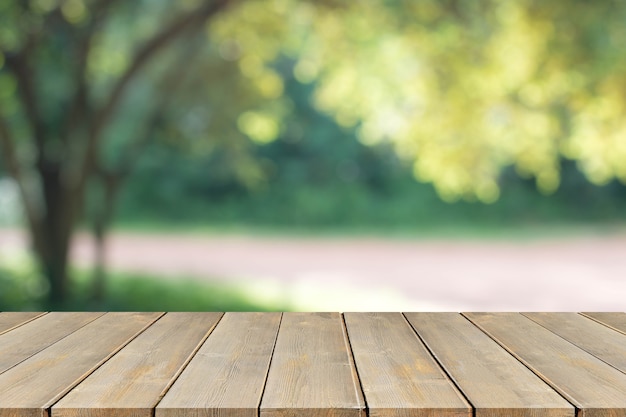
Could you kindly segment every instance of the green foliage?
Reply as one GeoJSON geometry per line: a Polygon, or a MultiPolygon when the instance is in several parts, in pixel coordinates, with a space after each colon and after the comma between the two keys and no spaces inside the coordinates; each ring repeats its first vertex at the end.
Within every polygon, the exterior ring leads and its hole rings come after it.
{"type": "MultiPolygon", "coordinates": [[[[358,1],[343,6],[282,0],[251,0],[232,8],[207,29],[216,51],[211,55],[241,78],[240,84],[227,78],[208,90],[243,85],[258,96],[224,117],[238,132],[211,125],[206,132],[212,143],[227,144],[219,139],[228,137],[231,142],[242,133],[261,145],[277,138],[294,138],[294,131],[311,126],[294,97],[291,80],[310,85],[315,108],[329,114],[341,127],[355,129],[359,141],[366,145],[389,144],[405,163],[410,162],[416,179],[434,184],[439,196],[446,201],[466,200],[493,203],[503,193],[500,174],[511,165],[520,177],[533,178],[541,193],[553,193],[562,181],[561,163],[565,158],[573,160],[590,181],[598,185],[608,184],[613,178],[626,182],[621,161],[626,159],[620,110],[625,106],[621,86],[625,82],[623,54],[619,52],[625,8],[609,3],[514,1],[504,4],[486,0],[469,5],[459,1],[387,2],[358,1]],[[291,63],[287,72],[281,66],[286,56],[291,63]]],[[[250,150],[250,145],[229,145],[240,176],[249,188],[261,185],[267,170],[277,169],[241,155],[250,150]]],[[[342,140],[328,141],[328,152],[341,154],[342,140]]],[[[215,104],[229,93],[215,94],[215,104]]],[[[229,109],[228,104],[221,101],[219,107],[229,109]]]]}
{"type": "MultiPolygon", "coordinates": [[[[246,138],[263,144],[289,134],[294,105],[285,94],[286,73],[275,65],[286,56],[296,63],[290,70],[300,83],[313,83],[315,107],[329,113],[342,127],[355,127],[359,140],[367,145],[388,142],[403,159],[411,161],[416,178],[434,184],[440,196],[448,202],[462,197],[492,203],[501,193],[498,175],[511,164],[521,176],[534,177],[541,192],[552,192],[559,186],[561,158],[571,158],[592,182],[602,185],[614,178],[625,180],[622,108],[624,104],[623,18],[626,10],[620,3],[517,0],[503,3],[484,0],[467,4],[459,0],[407,2],[359,1],[348,3],[282,0],[246,0],[238,3],[208,23],[205,31],[171,43],[131,85],[105,131],[100,164],[113,168],[146,126],[200,153],[220,146],[228,150],[240,180],[248,186],[257,186],[264,168],[248,157],[246,138]],[[159,120],[151,123],[150,114],[164,91],[163,74],[183,62],[182,81],[159,120]]],[[[114,2],[103,24],[91,26],[98,19],[92,0],[37,0],[22,2],[4,0],[1,6],[0,103],[16,132],[22,155],[32,155],[33,149],[22,137],[33,134],[17,101],[16,82],[6,69],[5,58],[32,42],[37,48],[31,57],[39,108],[48,143],[43,152],[79,161],[86,128],[64,132],[67,107],[77,89],[77,67],[83,34],[94,29],[85,63],[89,106],[96,108],[105,101],[121,76],[129,69],[140,46],[180,15],[198,7],[201,2],[114,2]],[[77,138],[67,144],[64,134],[77,138]]],[[[76,170],[77,161],[63,168],[68,176],[76,170]]]]}
{"type": "Polygon", "coordinates": [[[413,181],[411,163],[402,160],[385,144],[366,146],[359,141],[356,129],[339,126],[334,119],[318,111],[313,104],[315,84],[303,84],[290,77],[290,62],[285,60],[280,71],[285,80],[285,94],[293,103],[293,112],[285,121],[284,133],[273,143],[253,145],[249,150],[258,169],[259,179],[254,187],[246,187],[238,180],[232,159],[222,149],[206,154],[172,152],[170,143],[161,143],[149,149],[129,183],[123,201],[120,216],[123,224],[156,224],[164,222],[180,226],[209,225],[225,228],[242,226],[301,230],[310,232],[321,229],[352,232],[359,231],[423,233],[441,228],[470,230],[556,223],[611,222],[624,220],[626,211],[626,187],[615,181],[601,187],[592,184],[577,170],[575,162],[560,160],[562,181],[561,186],[552,196],[546,196],[538,192],[532,180],[519,178],[514,167],[509,167],[498,177],[502,193],[498,201],[488,206],[476,201],[443,202],[431,185],[413,181]]]}
{"type": "Polygon", "coordinates": [[[526,0],[499,2],[486,0],[478,2],[449,1],[391,2],[353,2],[339,14],[317,9],[307,21],[308,36],[301,46],[298,65],[303,82],[310,74],[320,82],[315,96],[318,107],[330,113],[344,126],[356,126],[361,140],[369,144],[388,141],[394,144],[398,153],[414,161],[414,173],[419,180],[433,183],[442,199],[453,201],[459,198],[476,199],[488,203],[496,201],[500,193],[498,178],[503,168],[514,164],[519,175],[535,177],[538,188],[545,193],[553,192],[559,185],[560,160],[564,156],[577,161],[580,168],[594,184],[606,184],[614,177],[626,183],[623,117],[624,55],[619,52],[623,45],[623,20],[626,9],[623,4],[612,2],[549,2],[526,0]]]}
{"type": "Polygon", "coordinates": [[[160,228],[165,226],[174,229],[192,230],[213,227],[219,230],[256,229],[289,232],[297,231],[311,233],[322,231],[339,233],[372,232],[379,234],[399,233],[409,236],[436,235],[441,232],[450,233],[458,229],[458,233],[480,234],[481,229],[492,230],[498,229],[513,230],[527,226],[537,228],[550,228],[579,224],[609,224],[626,221],[626,194],[623,186],[615,182],[603,187],[592,186],[583,178],[577,178],[582,187],[570,188],[565,186],[550,196],[543,195],[537,191],[532,181],[523,181],[516,178],[506,185],[500,199],[489,207],[479,202],[460,201],[453,203],[442,202],[431,185],[417,183],[407,174],[404,180],[398,180],[382,193],[360,185],[338,184],[327,186],[277,184],[269,187],[262,193],[233,195],[219,198],[197,195],[169,200],[160,195],[159,204],[137,204],[130,210],[126,209],[120,216],[120,224],[126,227],[160,228]]]}
{"type": "MultiPolygon", "coordinates": [[[[359,140],[368,146],[387,142],[406,161],[410,161],[417,179],[434,184],[440,197],[450,202],[462,197],[492,203],[501,194],[500,171],[512,164],[521,176],[534,177],[541,192],[553,192],[560,184],[560,160],[570,157],[592,182],[605,185],[613,178],[624,179],[623,100],[624,70],[622,22],[626,7],[610,2],[547,2],[520,0],[503,3],[484,0],[470,4],[459,1],[432,1],[408,2],[358,1],[349,4],[284,0],[246,0],[231,7],[207,24],[205,31],[171,43],[131,85],[105,131],[99,164],[114,168],[147,126],[168,139],[199,154],[221,147],[238,179],[248,187],[258,187],[268,167],[250,158],[245,137],[261,144],[292,135],[299,123],[290,94],[285,93],[290,76],[276,64],[287,57],[294,62],[289,70],[300,83],[312,83],[314,105],[334,118],[339,125],[356,129],[359,140]],[[150,115],[165,88],[164,73],[184,61],[185,67],[178,78],[184,78],[158,120],[151,122],[150,115]]],[[[190,0],[176,3],[145,1],[114,3],[101,26],[90,27],[98,19],[92,0],[35,0],[23,3],[6,0],[1,3],[3,28],[0,32],[0,102],[16,132],[22,155],[34,153],[22,136],[30,133],[17,100],[16,82],[4,65],[5,57],[33,42],[37,48],[33,60],[38,102],[49,142],[44,151],[78,161],[83,141],[77,137],[71,147],[61,135],[86,135],[85,129],[64,133],[67,106],[77,88],[76,65],[84,31],[94,30],[86,59],[87,102],[97,109],[132,63],[139,47],[177,17],[200,6],[200,2],[190,0]]],[[[74,163],[63,169],[69,174],[77,169],[74,163]]]]}

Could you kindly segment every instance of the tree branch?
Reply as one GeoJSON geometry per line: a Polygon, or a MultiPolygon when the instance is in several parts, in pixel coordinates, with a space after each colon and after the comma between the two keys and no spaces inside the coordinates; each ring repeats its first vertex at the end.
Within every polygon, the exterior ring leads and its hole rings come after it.
{"type": "Polygon", "coordinates": [[[82,169],[79,178],[79,188],[82,188],[91,168],[94,166],[97,148],[101,139],[103,131],[120,102],[130,82],[143,67],[160,51],[167,45],[187,30],[196,27],[220,11],[228,5],[229,0],[215,0],[202,6],[197,10],[190,12],[179,18],[148,41],[137,53],[125,73],[121,76],[102,108],[96,114],[89,133],[87,147],[82,169]]]}
{"type": "Polygon", "coordinates": [[[93,37],[97,29],[103,25],[110,10],[117,0],[98,0],[92,7],[92,17],[88,25],[82,30],[82,34],[79,38],[77,49],[76,70],[77,87],[71,102],[70,108],[60,133],[60,138],[65,141],[78,124],[80,120],[90,120],[92,115],[89,100],[89,87],[87,81],[87,62],[93,37]]]}
{"type": "Polygon", "coordinates": [[[189,64],[197,51],[198,47],[201,43],[196,41],[191,41],[178,58],[178,62],[185,63],[184,65],[174,65],[170,67],[168,72],[164,75],[160,84],[163,86],[160,90],[157,102],[153,107],[152,115],[147,119],[145,131],[133,141],[129,145],[127,150],[122,153],[122,157],[116,168],[117,172],[124,175],[128,174],[147,146],[151,141],[155,129],[163,118],[168,105],[172,102],[172,98],[181,85],[189,78],[189,64]]]}
{"type": "Polygon", "coordinates": [[[22,172],[14,145],[14,140],[10,130],[8,124],[4,118],[0,117],[0,149],[9,173],[17,183],[27,220],[33,233],[36,244],[40,241],[41,231],[41,223],[36,204],[30,197],[28,193],[23,172],[22,172]]]}
{"type": "Polygon", "coordinates": [[[17,157],[12,136],[9,129],[8,125],[4,119],[0,117],[0,144],[3,158],[9,173],[17,182],[23,184],[23,178],[17,157]]]}
{"type": "Polygon", "coordinates": [[[37,104],[38,100],[34,88],[34,77],[29,61],[29,56],[32,46],[27,46],[19,52],[15,54],[6,54],[6,67],[12,72],[17,81],[19,95],[25,110],[26,116],[32,128],[32,133],[40,155],[43,151],[45,139],[45,127],[41,118],[37,104]]]}
{"type": "Polygon", "coordinates": [[[138,51],[129,67],[117,82],[105,104],[97,116],[92,129],[92,135],[98,135],[104,126],[109,120],[112,114],[122,97],[128,84],[136,74],[153,56],[187,29],[204,21],[221,10],[228,2],[228,0],[217,0],[202,7],[198,10],[189,13],[181,17],[151,39],[138,51]]]}

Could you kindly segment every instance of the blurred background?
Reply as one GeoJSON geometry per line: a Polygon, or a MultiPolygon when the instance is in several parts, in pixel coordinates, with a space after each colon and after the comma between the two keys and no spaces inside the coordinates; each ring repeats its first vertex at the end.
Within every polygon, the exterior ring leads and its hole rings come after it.
{"type": "Polygon", "coordinates": [[[0,310],[429,310],[624,310],[626,306],[626,33],[626,2],[453,0],[308,0],[0,0],[0,310]]]}

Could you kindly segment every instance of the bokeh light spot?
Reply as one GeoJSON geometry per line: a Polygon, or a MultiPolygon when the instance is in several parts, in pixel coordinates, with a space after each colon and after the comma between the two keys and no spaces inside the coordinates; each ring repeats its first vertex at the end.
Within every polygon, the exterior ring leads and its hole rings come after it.
{"type": "Polygon", "coordinates": [[[239,130],[256,142],[261,143],[268,143],[276,139],[279,133],[279,126],[276,120],[272,116],[259,112],[248,111],[239,116],[237,123],[239,130]]]}

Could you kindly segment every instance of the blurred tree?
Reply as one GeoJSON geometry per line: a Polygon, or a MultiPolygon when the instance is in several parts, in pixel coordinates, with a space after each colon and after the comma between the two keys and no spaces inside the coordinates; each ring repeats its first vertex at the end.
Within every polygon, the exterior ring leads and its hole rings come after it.
{"type": "Polygon", "coordinates": [[[626,182],[626,122],[622,116],[626,105],[626,57],[622,52],[626,39],[623,23],[626,7],[620,2],[513,1],[411,0],[300,1],[292,0],[183,0],[176,2],[157,0],[0,0],[0,144],[5,168],[18,183],[35,250],[50,285],[50,300],[60,302],[67,293],[67,260],[73,229],[83,214],[86,196],[90,197],[96,235],[102,237],[111,216],[116,193],[147,143],[159,134],[201,153],[219,146],[236,164],[231,165],[239,180],[251,185],[263,178],[263,168],[248,154],[245,136],[256,143],[268,143],[280,136],[294,104],[284,94],[284,81],[273,65],[283,58],[296,62],[292,73],[301,84],[315,82],[315,105],[335,118],[338,125],[355,128],[363,145],[390,142],[398,154],[412,163],[417,179],[433,183],[442,198],[451,201],[462,198],[493,202],[500,196],[499,176],[502,169],[513,165],[520,176],[534,177],[540,190],[549,193],[559,186],[561,157],[571,158],[592,182],[603,185],[615,177],[626,182]]]}
{"type": "MultiPolygon", "coordinates": [[[[91,199],[90,212],[99,249],[98,264],[101,268],[103,237],[111,218],[118,191],[146,145],[158,133],[185,140],[186,145],[197,151],[207,150],[220,143],[237,163],[233,165],[241,182],[258,182],[259,170],[245,151],[244,137],[259,142],[269,142],[279,134],[279,119],[288,112],[289,102],[282,99],[282,80],[268,65],[278,54],[281,40],[287,32],[286,10],[267,1],[185,0],[178,2],[143,0],[124,2],[117,0],[1,0],[0,5],[0,146],[5,168],[18,185],[31,236],[32,246],[50,287],[49,298],[52,306],[62,303],[68,292],[68,255],[75,225],[84,217],[86,200],[91,199]],[[242,45],[232,35],[233,31],[245,37],[247,48],[254,48],[255,54],[242,59],[242,45]],[[213,18],[238,4],[246,5],[243,10],[221,20],[213,18]],[[212,145],[203,139],[212,138],[212,145]]],[[[96,274],[96,291],[101,292],[102,274],[96,274]]],[[[332,4],[333,0],[327,0],[317,5],[332,4]]]]}
{"type": "MultiPolygon", "coordinates": [[[[96,174],[108,180],[112,177],[104,174],[102,153],[103,143],[128,91],[144,67],[177,39],[191,31],[201,29],[205,21],[225,8],[227,1],[217,0],[196,5],[189,1],[172,4],[160,2],[121,2],[113,0],[15,1],[0,1],[0,106],[0,141],[6,167],[19,186],[34,250],[50,285],[50,300],[53,305],[63,302],[68,291],[67,263],[73,228],[81,217],[88,181],[96,174]]],[[[134,147],[133,137],[125,138],[134,147]]],[[[184,68],[186,61],[175,65],[184,68]]],[[[150,115],[150,106],[146,110],[150,115]]]]}

